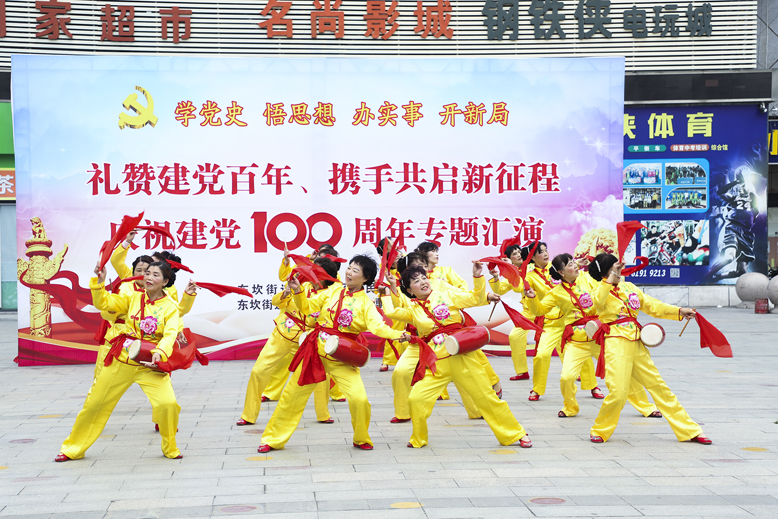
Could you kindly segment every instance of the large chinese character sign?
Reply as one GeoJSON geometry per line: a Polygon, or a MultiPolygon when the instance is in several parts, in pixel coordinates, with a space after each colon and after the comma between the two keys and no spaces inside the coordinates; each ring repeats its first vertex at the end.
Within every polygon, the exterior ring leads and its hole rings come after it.
{"type": "MultiPolygon", "coordinates": [[[[553,253],[586,251],[622,218],[623,58],[539,60],[499,59],[238,59],[67,57],[21,56],[13,59],[14,118],[18,182],[18,242],[21,259],[31,264],[19,285],[21,362],[86,362],[95,356],[95,329],[101,321],[85,289],[101,247],[125,216],[143,214],[142,229],[122,261],[129,264],[140,255],[171,249],[194,273],[178,272],[179,294],[188,279],[245,287],[254,297],[218,297],[202,291],[184,321],[212,359],[253,358],[268,336],[279,313],[273,298],[284,290],[278,272],[284,248],[303,255],[328,242],[344,256],[375,251],[374,244],[388,236],[409,251],[425,239],[439,243],[441,262],[466,277],[474,259],[496,254],[500,242],[519,233],[522,241],[544,239],[553,253]],[[46,233],[47,251],[29,250],[25,242],[37,240],[31,221],[46,233]],[[33,276],[32,264],[42,257],[39,275],[33,276]]],[[[323,2],[315,26],[325,32],[342,30],[334,2],[323,2]]],[[[370,11],[382,23],[375,35],[392,30],[393,8],[370,11]]],[[[419,31],[446,31],[437,13],[423,11],[429,22],[419,31]]],[[[106,37],[124,34],[120,27],[106,31],[106,37]]],[[[130,19],[120,12],[111,12],[116,20],[130,19]]],[[[108,265],[111,280],[119,275],[108,265]]]]}

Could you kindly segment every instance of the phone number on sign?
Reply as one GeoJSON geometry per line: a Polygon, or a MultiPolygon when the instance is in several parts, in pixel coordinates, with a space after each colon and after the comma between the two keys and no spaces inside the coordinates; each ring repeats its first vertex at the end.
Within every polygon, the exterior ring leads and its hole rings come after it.
{"type": "Polygon", "coordinates": [[[629,276],[633,278],[640,277],[665,277],[666,275],[665,269],[660,269],[655,268],[653,269],[644,269],[635,273],[634,273],[629,276]]]}

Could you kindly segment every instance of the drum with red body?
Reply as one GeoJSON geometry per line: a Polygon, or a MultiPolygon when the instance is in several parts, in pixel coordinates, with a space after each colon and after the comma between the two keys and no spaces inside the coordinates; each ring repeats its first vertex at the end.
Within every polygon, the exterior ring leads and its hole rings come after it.
{"type": "Polygon", "coordinates": [[[355,340],[347,337],[340,337],[336,335],[330,335],[325,342],[324,349],[325,353],[331,357],[345,364],[357,367],[363,367],[367,365],[370,357],[370,352],[368,348],[359,343],[355,340]]]}
{"type": "Polygon", "coordinates": [[[444,343],[447,351],[450,355],[465,354],[479,349],[488,344],[490,339],[490,334],[488,329],[484,326],[477,326],[465,327],[446,336],[444,343]]]}
{"type": "Polygon", "coordinates": [[[598,319],[589,321],[585,323],[585,331],[589,339],[592,340],[596,332],[602,327],[602,322],[598,319]]]}
{"type": "Polygon", "coordinates": [[[136,339],[129,345],[128,354],[129,359],[139,363],[144,362],[151,362],[153,355],[151,350],[156,349],[159,345],[148,341],[136,339]]]}
{"type": "Polygon", "coordinates": [[[665,332],[662,326],[656,323],[648,323],[642,327],[640,334],[640,338],[644,345],[648,347],[656,347],[662,344],[665,339],[665,332]]]}

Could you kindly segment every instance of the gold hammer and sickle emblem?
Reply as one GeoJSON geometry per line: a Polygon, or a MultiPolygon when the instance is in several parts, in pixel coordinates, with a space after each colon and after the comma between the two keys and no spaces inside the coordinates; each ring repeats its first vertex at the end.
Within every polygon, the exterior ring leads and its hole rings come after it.
{"type": "Polygon", "coordinates": [[[143,128],[147,123],[154,127],[159,119],[153,114],[154,108],[154,104],[152,96],[146,90],[139,86],[136,86],[135,89],[143,94],[146,100],[147,106],[145,107],[138,103],[138,97],[135,93],[128,95],[122,104],[125,109],[134,111],[137,115],[132,116],[126,113],[119,114],[119,128],[123,130],[125,126],[135,129],[143,128]]]}

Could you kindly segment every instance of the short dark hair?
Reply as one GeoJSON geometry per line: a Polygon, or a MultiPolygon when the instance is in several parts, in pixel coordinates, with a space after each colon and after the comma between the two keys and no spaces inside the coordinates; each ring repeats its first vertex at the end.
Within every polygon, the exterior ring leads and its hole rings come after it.
{"type": "Polygon", "coordinates": [[[355,263],[362,269],[362,273],[365,279],[365,285],[371,285],[374,283],[378,270],[376,261],[372,258],[366,255],[355,255],[348,264],[355,263]]]}
{"type": "Polygon", "coordinates": [[[597,281],[602,281],[603,277],[606,276],[614,264],[618,262],[618,259],[612,254],[601,253],[596,256],[594,260],[589,264],[588,271],[590,276],[597,281]]]}
{"type": "Polygon", "coordinates": [[[504,254],[506,257],[510,258],[514,251],[518,249],[520,252],[522,248],[518,245],[511,245],[506,248],[504,254]]]}
{"type": "Polygon", "coordinates": [[[385,238],[380,239],[376,246],[376,250],[379,255],[383,257],[384,250],[388,243],[388,238],[385,237],[385,238]]]}
{"type": "Polygon", "coordinates": [[[418,265],[414,265],[406,268],[402,273],[401,278],[402,282],[401,287],[403,293],[409,297],[414,297],[410,291],[410,286],[413,280],[414,279],[419,276],[427,277],[427,273],[426,268],[418,265]]]}
{"type": "Polygon", "coordinates": [[[428,252],[438,251],[439,249],[438,245],[433,242],[425,241],[421,243],[416,247],[416,251],[426,256],[428,252]]]}
{"type": "MultiPolygon", "coordinates": [[[[332,245],[325,243],[320,246],[318,250],[318,255],[330,255],[336,258],[340,257],[338,252],[332,245]]],[[[334,274],[330,273],[331,277],[336,277],[340,269],[341,263],[333,261],[335,272],[334,274]]]]}
{"type": "Polygon", "coordinates": [[[170,265],[167,261],[158,261],[152,262],[149,266],[149,268],[154,267],[158,267],[160,270],[164,278],[168,280],[168,281],[164,288],[170,287],[174,285],[176,278],[176,274],[170,265]]]}
{"type": "Polygon", "coordinates": [[[149,256],[147,255],[141,255],[134,260],[132,264],[132,270],[134,274],[134,272],[136,267],[138,263],[142,263],[151,264],[155,261],[149,256]]]}
{"type": "MultiPolygon", "coordinates": [[[[315,264],[323,268],[327,274],[336,279],[340,265],[340,263],[331,260],[327,258],[317,257],[314,261],[315,264]]],[[[331,286],[334,282],[329,280],[325,280],[321,282],[324,289],[325,288],[331,286]]]]}
{"type": "MultiPolygon", "coordinates": [[[[160,252],[154,252],[152,256],[159,258],[161,258],[166,261],[171,260],[178,263],[181,263],[181,258],[178,256],[168,251],[164,250],[160,252]]],[[[174,272],[178,272],[180,269],[171,267],[174,272]]]]}
{"type": "Polygon", "coordinates": [[[412,252],[407,255],[403,257],[398,260],[397,269],[400,274],[401,274],[415,262],[421,262],[427,267],[427,256],[418,252],[412,252]]]}
{"type": "Polygon", "coordinates": [[[340,257],[338,252],[337,251],[332,245],[325,243],[319,247],[318,252],[320,254],[327,254],[331,255],[335,257],[340,257]]]}
{"type": "MultiPolygon", "coordinates": [[[[535,248],[535,255],[544,245],[547,249],[547,244],[544,242],[538,242],[534,241],[529,243],[524,247],[521,250],[522,259],[525,261],[528,259],[529,255],[533,248],[535,248]]],[[[530,260],[531,262],[535,262],[531,257],[530,260]]]]}
{"type": "Polygon", "coordinates": [[[553,279],[561,281],[562,280],[561,271],[572,259],[573,261],[573,256],[567,253],[557,255],[552,261],[550,266],[554,267],[549,269],[549,273],[553,279]]]}

